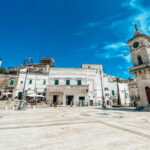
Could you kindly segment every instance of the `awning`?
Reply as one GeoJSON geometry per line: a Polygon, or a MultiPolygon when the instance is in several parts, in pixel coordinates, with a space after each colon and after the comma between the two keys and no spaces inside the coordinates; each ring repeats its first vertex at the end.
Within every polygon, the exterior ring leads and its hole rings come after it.
{"type": "Polygon", "coordinates": [[[34,94],[30,94],[26,96],[29,97],[42,97],[40,98],[44,97],[43,98],[46,96],[34,94]]]}
{"type": "Polygon", "coordinates": [[[3,93],[3,95],[12,95],[14,94],[10,92],[7,92],[3,93]]]}

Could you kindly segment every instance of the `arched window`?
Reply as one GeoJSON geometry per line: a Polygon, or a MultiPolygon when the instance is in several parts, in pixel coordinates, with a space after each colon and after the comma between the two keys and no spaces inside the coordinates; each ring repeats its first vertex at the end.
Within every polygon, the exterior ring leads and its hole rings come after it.
{"type": "Polygon", "coordinates": [[[139,65],[143,64],[143,62],[141,56],[139,56],[141,55],[137,56],[138,63],[139,65]]]}

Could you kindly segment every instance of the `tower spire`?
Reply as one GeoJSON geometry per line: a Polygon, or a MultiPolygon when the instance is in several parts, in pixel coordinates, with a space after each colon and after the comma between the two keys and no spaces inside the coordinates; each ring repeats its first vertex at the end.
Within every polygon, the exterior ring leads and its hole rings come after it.
{"type": "Polygon", "coordinates": [[[137,24],[134,25],[135,31],[133,35],[134,38],[140,35],[146,35],[144,34],[143,33],[139,31],[137,24]]]}
{"type": "Polygon", "coordinates": [[[133,25],[135,26],[135,31],[138,32],[139,32],[139,30],[137,24],[133,25]]]}

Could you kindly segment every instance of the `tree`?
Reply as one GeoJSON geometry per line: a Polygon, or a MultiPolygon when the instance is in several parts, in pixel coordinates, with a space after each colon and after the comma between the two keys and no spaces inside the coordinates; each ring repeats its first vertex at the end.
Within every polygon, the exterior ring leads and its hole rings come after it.
{"type": "Polygon", "coordinates": [[[33,64],[33,58],[32,57],[28,57],[24,59],[22,63],[25,67],[26,66],[30,64],[33,64]]]}
{"type": "Polygon", "coordinates": [[[6,68],[0,68],[0,73],[5,74],[6,74],[6,68]]]}
{"type": "Polygon", "coordinates": [[[120,93],[119,88],[119,82],[121,82],[120,78],[117,77],[115,80],[117,83],[117,105],[121,105],[120,93]]]}

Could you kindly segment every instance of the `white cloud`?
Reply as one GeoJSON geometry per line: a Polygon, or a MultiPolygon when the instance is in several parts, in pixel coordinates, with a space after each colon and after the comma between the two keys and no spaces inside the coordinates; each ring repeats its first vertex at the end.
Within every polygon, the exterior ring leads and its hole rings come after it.
{"type": "Polygon", "coordinates": [[[116,49],[120,48],[127,47],[127,44],[122,42],[117,42],[119,43],[109,43],[104,46],[103,49],[107,49],[105,50],[110,49],[116,49]]]}
{"type": "MultiPolygon", "coordinates": [[[[134,10],[132,14],[132,15],[122,19],[115,19],[109,27],[111,28],[113,33],[121,39],[123,40],[121,41],[126,41],[130,38],[134,31],[133,30],[133,24],[138,24],[139,28],[139,30],[147,34],[150,30],[149,24],[150,22],[150,9],[143,6],[142,7],[141,0],[127,0],[122,3],[122,7],[127,8],[125,9],[130,9],[134,10]]],[[[104,43],[103,50],[102,52],[97,52],[96,56],[99,57],[108,59],[117,58],[121,57],[121,58],[125,60],[125,61],[129,66],[131,63],[131,57],[128,46],[127,44],[119,41],[114,43],[110,42],[104,43]]]]}
{"type": "Polygon", "coordinates": [[[124,37],[125,40],[128,40],[132,36],[134,31],[133,29],[133,25],[136,24],[138,25],[140,31],[146,34],[148,34],[150,31],[150,26],[149,28],[150,20],[150,8],[146,7],[145,7],[141,4],[142,0],[127,0],[122,2],[122,7],[126,9],[133,11],[131,13],[130,11],[130,16],[125,16],[120,19],[116,19],[108,26],[107,27],[112,29],[112,31],[114,30],[113,34],[116,36],[120,37],[124,37]]]}
{"type": "Polygon", "coordinates": [[[86,27],[92,27],[90,28],[95,27],[102,24],[101,22],[91,22],[87,24],[86,23],[86,27]]]}
{"type": "Polygon", "coordinates": [[[136,10],[138,12],[136,12],[130,17],[126,19],[133,20],[133,22],[138,24],[140,29],[142,29],[140,30],[146,33],[148,33],[149,30],[150,32],[149,28],[149,24],[150,20],[149,22],[150,16],[150,9],[148,8],[144,8],[146,7],[142,6],[141,2],[143,1],[139,0],[130,0],[126,1],[124,4],[123,2],[123,7],[129,8],[128,7],[129,5],[130,9],[136,10]]]}
{"type": "Polygon", "coordinates": [[[131,9],[138,9],[142,11],[143,9],[140,4],[141,0],[127,0],[123,2],[122,5],[124,7],[129,7],[131,9]]]}
{"type": "Polygon", "coordinates": [[[125,62],[129,64],[131,63],[131,57],[129,51],[128,45],[126,43],[120,42],[116,42],[118,43],[104,43],[106,44],[102,47],[103,51],[104,52],[100,52],[98,51],[95,56],[105,59],[120,58],[124,59],[125,62]]]}
{"type": "Polygon", "coordinates": [[[123,74],[128,75],[129,75],[129,71],[124,71],[123,74]]]}
{"type": "Polygon", "coordinates": [[[126,62],[131,63],[131,55],[129,54],[125,55],[120,55],[120,57],[122,57],[126,62]]]}

